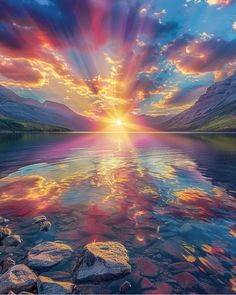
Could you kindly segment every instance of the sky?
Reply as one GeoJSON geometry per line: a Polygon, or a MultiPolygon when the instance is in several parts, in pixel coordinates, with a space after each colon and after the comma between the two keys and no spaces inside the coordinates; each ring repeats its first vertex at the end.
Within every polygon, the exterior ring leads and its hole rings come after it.
{"type": "Polygon", "coordinates": [[[209,85],[232,74],[236,68],[236,0],[20,0],[0,0],[0,84],[14,90],[17,94],[40,101],[49,100],[65,104],[78,113],[93,118],[98,118],[112,112],[154,116],[176,114],[191,106],[209,85]]]}

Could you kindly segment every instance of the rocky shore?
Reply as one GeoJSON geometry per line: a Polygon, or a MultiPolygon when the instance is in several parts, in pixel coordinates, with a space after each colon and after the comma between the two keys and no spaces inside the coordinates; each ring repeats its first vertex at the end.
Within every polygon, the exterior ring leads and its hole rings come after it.
{"type": "MultiPolygon", "coordinates": [[[[86,283],[99,283],[103,281],[113,280],[125,277],[127,274],[131,273],[131,268],[129,261],[128,253],[125,247],[120,243],[113,241],[88,243],[83,249],[74,249],[69,245],[59,241],[42,242],[27,249],[24,257],[18,263],[12,258],[14,253],[21,245],[23,238],[12,231],[8,224],[9,220],[0,217],[0,249],[8,253],[0,262],[0,294],[87,294],[90,292],[86,283]],[[55,279],[44,274],[50,274],[50,270],[58,266],[67,270],[67,281],[62,274],[63,280],[55,279]]],[[[39,226],[39,231],[49,231],[51,228],[51,223],[47,220],[46,216],[38,216],[33,219],[32,224],[39,226]]],[[[124,281],[121,285],[117,293],[123,294],[127,293],[131,286],[128,281],[124,281]]]]}

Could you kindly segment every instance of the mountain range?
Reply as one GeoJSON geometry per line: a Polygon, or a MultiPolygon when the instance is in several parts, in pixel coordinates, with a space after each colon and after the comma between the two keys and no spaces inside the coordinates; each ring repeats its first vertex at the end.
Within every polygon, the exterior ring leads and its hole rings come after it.
{"type": "MultiPolygon", "coordinates": [[[[153,117],[145,115],[137,117],[143,124],[154,129],[166,131],[207,131],[211,132],[216,131],[236,131],[236,71],[233,75],[222,81],[215,83],[207,89],[206,93],[201,96],[192,107],[174,116],[165,116],[153,117]]],[[[16,94],[6,87],[0,86],[0,131],[88,131],[95,130],[96,122],[84,116],[78,114],[74,112],[69,108],[63,104],[50,101],[46,101],[42,103],[33,99],[24,98],[16,94]]]]}
{"type": "Polygon", "coordinates": [[[0,86],[0,130],[11,131],[72,131],[81,130],[86,131],[94,129],[94,122],[86,117],[79,115],[63,104],[49,101],[46,101],[42,103],[33,99],[24,98],[16,94],[12,91],[5,87],[0,86]]]}

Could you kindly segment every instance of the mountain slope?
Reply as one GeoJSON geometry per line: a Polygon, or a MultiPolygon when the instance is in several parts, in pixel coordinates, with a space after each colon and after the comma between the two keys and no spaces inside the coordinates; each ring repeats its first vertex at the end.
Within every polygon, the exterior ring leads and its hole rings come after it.
{"type": "Polygon", "coordinates": [[[165,130],[176,131],[236,131],[236,71],[233,75],[222,81],[216,83],[211,86],[207,89],[206,93],[201,96],[193,106],[181,113],[175,116],[171,119],[161,124],[161,129],[165,130]]]}
{"type": "Polygon", "coordinates": [[[40,130],[42,129],[51,130],[49,129],[66,130],[81,130],[85,131],[90,130],[94,128],[94,122],[91,120],[83,116],[77,114],[67,107],[61,104],[55,102],[45,101],[43,104],[35,100],[31,99],[24,98],[16,94],[12,91],[0,85],[0,118],[1,122],[0,126],[0,130],[11,126],[13,127],[14,123],[19,124],[18,127],[22,125],[27,129],[35,128],[40,130]],[[8,123],[6,126],[6,121],[8,123]]]}

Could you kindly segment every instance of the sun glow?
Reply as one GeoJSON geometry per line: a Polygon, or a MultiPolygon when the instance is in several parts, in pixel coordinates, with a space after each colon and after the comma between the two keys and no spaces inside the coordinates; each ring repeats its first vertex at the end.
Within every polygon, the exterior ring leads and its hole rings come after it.
{"type": "Polygon", "coordinates": [[[123,125],[123,121],[121,119],[117,119],[115,122],[116,126],[122,126],[123,125]]]}

